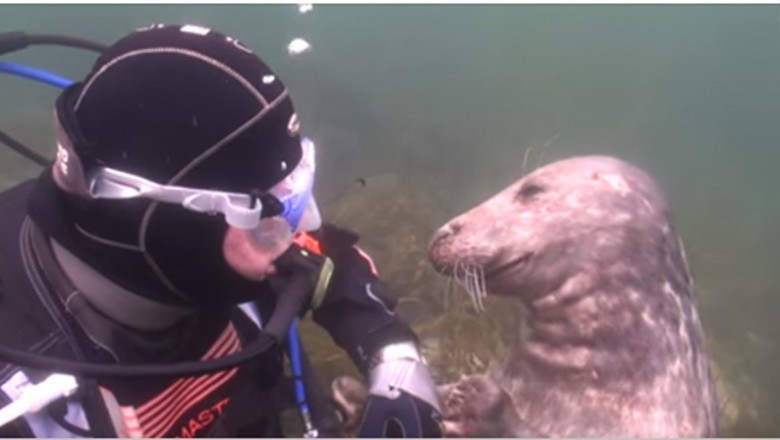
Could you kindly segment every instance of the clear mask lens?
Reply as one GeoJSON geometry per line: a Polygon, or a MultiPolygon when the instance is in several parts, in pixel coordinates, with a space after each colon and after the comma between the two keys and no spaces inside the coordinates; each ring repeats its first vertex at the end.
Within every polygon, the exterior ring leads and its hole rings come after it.
{"type": "Polygon", "coordinates": [[[270,189],[269,193],[275,196],[283,204],[284,208],[282,215],[294,232],[315,230],[321,226],[321,217],[312,193],[315,169],[315,145],[309,138],[303,138],[301,144],[303,151],[301,160],[294,170],[283,180],[270,189]]]}

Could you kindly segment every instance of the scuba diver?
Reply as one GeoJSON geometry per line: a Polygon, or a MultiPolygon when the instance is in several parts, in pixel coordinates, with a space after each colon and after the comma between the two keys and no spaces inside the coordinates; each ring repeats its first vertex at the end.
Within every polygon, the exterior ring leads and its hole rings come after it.
{"type": "MultiPolygon", "coordinates": [[[[285,342],[295,337],[294,322],[308,313],[345,350],[369,383],[369,394],[359,428],[360,437],[441,436],[440,411],[432,378],[419,352],[415,334],[394,313],[395,302],[353,233],[321,221],[313,194],[315,145],[301,136],[298,120],[286,87],[260,58],[236,39],[207,28],[190,25],[154,25],[134,32],[106,48],[85,78],[66,87],[57,99],[54,114],[57,137],[57,159],[35,179],[20,183],[0,195],[0,437],[280,437],[282,433],[277,416],[287,402],[301,401],[284,371],[285,342]]],[[[320,403],[302,411],[308,436],[339,436],[332,409],[320,395],[320,403]]],[[[299,347],[290,345],[293,379],[304,377],[312,401],[318,399],[310,367],[301,372],[299,347]]]]}

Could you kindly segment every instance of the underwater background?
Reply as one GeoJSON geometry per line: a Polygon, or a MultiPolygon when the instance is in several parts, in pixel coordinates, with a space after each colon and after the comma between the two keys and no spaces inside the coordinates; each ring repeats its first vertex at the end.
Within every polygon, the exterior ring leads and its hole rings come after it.
{"type": "MultiPolygon", "coordinates": [[[[513,301],[489,298],[485,315],[476,313],[464,293],[433,272],[425,254],[428,239],[441,224],[520,178],[526,150],[529,168],[574,155],[609,154],[634,162],[652,175],[667,193],[690,260],[719,394],[722,436],[780,436],[780,194],[780,5],[317,5],[305,15],[291,5],[0,5],[0,32],[23,30],[30,33],[65,34],[110,43],[135,28],[153,23],[197,23],[234,36],[261,56],[288,86],[300,116],[302,131],[318,145],[317,195],[327,218],[362,233],[362,246],[375,257],[381,274],[399,294],[399,313],[417,329],[439,382],[484,369],[511,343],[521,311],[513,301]],[[299,36],[313,45],[311,51],[293,59],[287,52],[287,43],[299,36]]],[[[51,110],[57,89],[4,74],[0,78],[0,128],[51,158],[54,150],[51,110]]],[[[46,69],[77,80],[89,70],[94,54],[65,48],[37,47],[0,58],[46,69]]],[[[324,334],[305,321],[303,328],[307,345],[325,380],[355,370],[324,334]]],[[[0,151],[0,190],[36,175],[40,168],[3,147],[0,151]]]]}

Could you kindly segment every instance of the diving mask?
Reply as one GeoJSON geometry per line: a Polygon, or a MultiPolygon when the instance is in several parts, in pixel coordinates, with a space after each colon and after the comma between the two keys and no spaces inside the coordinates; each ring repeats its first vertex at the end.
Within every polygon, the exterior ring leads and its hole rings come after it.
{"type": "Polygon", "coordinates": [[[256,238],[261,241],[269,239],[287,241],[295,232],[313,230],[319,228],[321,220],[318,208],[312,194],[315,165],[315,147],[311,140],[304,138],[301,144],[303,151],[302,159],[292,173],[266,193],[259,196],[252,196],[248,194],[201,189],[159,184],[133,174],[106,167],[97,167],[88,180],[88,191],[90,196],[97,199],[129,199],[141,197],[161,202],[179,204],[186,209],[196,212],[213,214],[222,213],[228,225],[245,230],[253,230],[256,238]]]}
{"type": "Polygon", "coordinates": [[[260,220],[258,228],[254,228],[254,235],[257,242],[273,249],[286,248],[292,240],[292,236],[297,232],[317,230],[321,224],[321,217],[315,200],[312,193],[315,169],[315,145],[309,138],[303,138],[301,144],[303,152],[302,157],[295,169],[284,179],[271,188],[268,193],[276,198],[282,206],[282,210],[279,216],[265,217],[260,220]]]}

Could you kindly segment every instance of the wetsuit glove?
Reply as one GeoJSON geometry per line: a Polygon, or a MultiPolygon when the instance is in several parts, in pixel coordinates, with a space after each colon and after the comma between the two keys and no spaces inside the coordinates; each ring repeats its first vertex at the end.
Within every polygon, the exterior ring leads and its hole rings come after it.
{"type": "Polygon", "coordinates": [[[386,345],[374,355],[369,370],[369,381],[370,385],[361,423],[359,437],[442,437],[441,412],[434,381],[415,344],[408,341],[386,345]]]}
{"type": "Polygon", "coordinates": [[[290,324],[293,318],[304,314],[309,308],[318,286],[323,284],[327,285],[327,278],[332,264],[328,258],[309,251],[293,244],[275,262],[277,272],[267,279],[274,293],[276,301],[275,311],[265,330],[275,336],[280,340],[284,339],[290,324]]]}
{"type": "Polygon", "coordinates": [[[320,253],[332,259],[334,266],[325,294],[320,297],[314,295],[312,307],[312,317],[315,322],[329,333],[335,343],[347,352],[362,373],[367,374],[369,358],[380,349],[390,343],[401,341],[413,341],[417,338],[408,326],[396,316],[394,310],[398,296],[379,278],[373,261],[367,254],[356,246],[359,237],[351,232],[326,223],[316,234],[312,234],[319,244],[320,253]]]}

